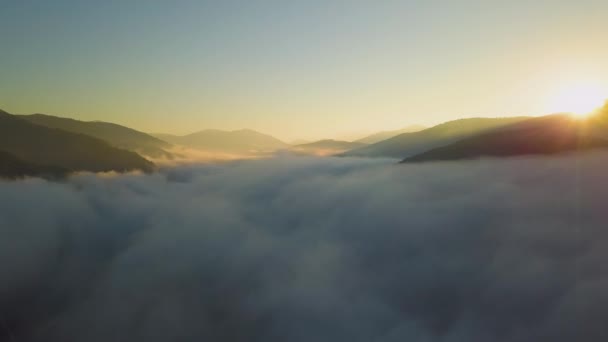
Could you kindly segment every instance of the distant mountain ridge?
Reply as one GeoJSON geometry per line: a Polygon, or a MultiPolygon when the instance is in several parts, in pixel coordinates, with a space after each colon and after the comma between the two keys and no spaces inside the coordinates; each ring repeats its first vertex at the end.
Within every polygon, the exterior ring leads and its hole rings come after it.
{"type": "Polygon", "coordinates": [[[182,136],[166,134],[154,134],[155,137],[169,142],[175,144],[201,150],[234,153],[240,153],[247,154],[273,152],[279,149],[287,147],[289,145],[273,137],[250,129],[246,129],[231,131],[226,131],[213,129],[209,129],[182,136]]]}
{"type": "Polygon", "coordinates": [[[408,163],[438,161],[448,161],[472,159],[487,157],[505,157],[539,155],[548,155],[597,149],[608,149],[608,128],[603,117],[599,116],[585,120],[562,114],[557,114],[531,119],[457,141],[448,145],[432,149],[404,159],[401,163],[408,163]]]}
{"type": "Polygon", "coordinates": [[[138,170],[148,172],[154,170],[154,164],[134,152],[121,149],[111,146],[104,141],[87,135],[69,132],[64,130],[51,128],[32,123],[22,118],[0,110],[0,151],[5,152],[5,160],[9,163],[16,163],[20,161],[29,165],[40,165],[70,171],[90,171],[94,172],[115,171],[120,172],[138,170]]]}
{"type": "Polygon", "coordinates": [[[461,139],[504,126],[528,119],[530,117],[506,117],[504,118],[469,118],[450,121],[418,132],[408,133],[404,133],[383,141],[344,153],[342,156],[375,157],[389,157],[403,159],[426,151],[434,148],[450,144],[461,139]]]}
{"type": "Polygon", "coordinates": [[[386,140],[401,134],[406,133],[411,133],[421,131],[427,128],[427,127],[420,125],[411,125],[404,128],[397,130],[383,131],[375,133],[360,139],[355,140],[355,142],[366,144],[373,144],[381,141],[386,140]]]}
{"type": "MultiPolygon", "coordinates": [[[[420,131],[403,133],[375,143],[367,144],[360,141],[373,141],[402,130],[379,132],[354,142],[328,139],[302,144],[290,145],[269,135],[248,129],[229,131],[209,129],[182,136],[166,134],[148,134],[126,127],[107,122],[95,121],[88,122],[42,114],[14,115],[0,110],[0,177],[15,178],[30,176],[58,178],[75,171],[89,171],[96,172],[141,170],[145,172],[153,171],[155,165],[134,151],[138,151],[159,157],[180,158],[187,162],[226,158],[246,158],[262,155],[307,155],[324,156],[391,157],[401,159],[403,163],[473,159],[485,157],[501,157],[552,154],[603,148],[608,149],[608,104],[595,115],[583,120],[570,115],[558,114],[539,117],[467,118],[446,122],[420,131]],[[164,148],[173,148],[173,144],[182,149],[173,156],[164,148]]],[[[407,126],[405,130],[416,129],[407,126]]]]}
{"type": "Polygon", "coordinates": [[[88,135],[105,141],[115,147],[132,151],[155,158],[170,158],[171,154],[164,149],[172,147],[169,143],[147,134],[127,127],[112,123],[100,121],[84,121],[42,114],[32,114],[30,115],[19,115],[19,117],[35,124],[51,128],[61,129],[66,131],[88,135]]]}

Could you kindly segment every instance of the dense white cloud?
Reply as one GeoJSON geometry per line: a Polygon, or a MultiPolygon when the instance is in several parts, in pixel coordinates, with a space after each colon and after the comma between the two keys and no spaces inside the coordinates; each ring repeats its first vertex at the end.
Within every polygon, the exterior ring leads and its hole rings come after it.
{"type": "Polygon", "coordinates": [[[386,160],[283,158],[168,168],[157,174],[112,176],[78,175],[62,184],[33,179],[0,184],[0,340],[13,341],[510,341],[606,341],[605,318],[608,314],[608,259],[607,154],[589,154],[577,156],[402,165],[386,160]]]}

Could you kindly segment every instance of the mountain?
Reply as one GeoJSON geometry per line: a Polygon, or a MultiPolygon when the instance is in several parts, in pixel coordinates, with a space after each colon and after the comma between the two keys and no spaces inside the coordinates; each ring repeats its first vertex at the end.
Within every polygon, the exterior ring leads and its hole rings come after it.
{"type": "Polygon", "coordinates": [[[180,136],[164,134],[154,134],[158,138],[176,144],[191,148],[200,150],[226,153],[245,154],[252,154],[273,152],[288,146],[287,144],[271,136],[267,135],[251,130],[244,129],[235,131],[206,130],[184,136],[180,136]]]}
{"type": "MultiPolygon", "coordinates": [[[[155,165],[136,153],[114,147],[99,139],[85,135],[47,127],[34,124],[17,116],[0,111],[0,150],[11,155],[16,159],[34,165],[46,165],[50,167],[65,169],[69,171],[90,171],[94,172],[111,171],[121,172],[134,170],[151,171],[155,165]]],[[[5,156],[9,161],[10,157],[5,156]]]]}
{"type": "Polygon", "coordinates": [[[365,144],[356,142],[343,141],[327,139],[327,140],[316,141],[316,142],[292,146],[289,150],[297,153],[315,155],[332,155],[365,146],[365,144]]]}
{"type": "Polygon", "coordinates": [[[366,144],[373,144],[381,141],[386,140],[401,134],[406,133],[411,133],[421,131],[428,128],[420,125],[412,125],[398,130],[384,131],[378,132],[354,141],[356,142],[366,144]]]}
{"type": "Polygon", "coordinates": [[[172,155],[163,149],[171,147],[168,143],[145,133],[126,127],[112,123],[97,121],[88,122],[65,118],[41,114],[34,114],[32,115],[20,115],[21,118],[38,125],[59,129],[66,131],[88,135],[105,141],[115,147],[132,151],[154,158],[170,158],[172,155]]]}
{"type": "Polygon", "coordinates": [[[501,157],[552,154],[601,148],[608,148],[608,130],[603,130],[593,121],[581,120],[568,115],[557,114],[528,120],[471,137],[466,138],[451,144],[430,150],[403,160],[404,163],[472,159],[484,157],[501,157]]]}
{"type": "Polygon", "coordinates": [[[528,119],[528,117],[507,117],[505,118],[470,118],[451,121],[417,132],[409,133],[404,133],[389,139],[344,153],[342,156],[383,157],[404,158],[424,152],[431,149],[449,144],[467,137],[482,133],[487,131],[528,119]]]}
{"type": "Polygon", "coordinates": [[[532,120],[461,140],[443,147],[436,148],[405,159],[403,162],[415,162],[470,159],[485,157],[501,157],[560,153],[597,148],[608,148],[608,139],[597,135],[584,123],[578,120],[564,115],[550,116],[532,120]]]}
{"type": "Polygon", "coordinates": [[[0,178],[11,179],[15,179],[22,178],[26,176],[56,179],[64,177],[68,172],[68,170],[58,167],[39,165],[27,162],[20,159],[9,153],[0,150],[0,178]]]}

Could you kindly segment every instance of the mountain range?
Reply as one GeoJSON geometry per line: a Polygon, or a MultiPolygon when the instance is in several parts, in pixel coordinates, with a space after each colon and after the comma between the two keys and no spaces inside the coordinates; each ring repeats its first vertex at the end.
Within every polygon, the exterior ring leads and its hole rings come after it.
{"type": "Polygon", "coordinates": [[[501,157],[539,155],[548,155],[602,148],[608,148],[608,129],[600,116],[582,120],[566,114],[557,114],[531,119],[457,141],[448,145],[432,149],[404,159],[403,163],[473,159],[484,157],[501,157]]]}
{"type": "Polygon", "coordinates": [[[115,147],[132,151],[153,158],[171,158],[171,154],[165,150],[171,147],[169,143],[142,132],[123,126],[112,123],[97,121],[84,121],[41,114],[34,114],[30,115],[20,115],[19,117],[35,124],[51,128],[59,129],[70,132],[88,135],[103,140],[111,145],[115,147]]]}
{"type": "Polygon", "coordinates": [[[383,131],[375,133],[360,139],[353,141],[355,142],[365,144],[373,144],[381,141],[386,140],[401,134],[406,133],[411,133],[421,131],[427,128],[427,127],[419,125],[411,125],[404,128],[397,130],[383,131]]]}
{"type": "Polygon", "coordinates": [[[154,164],[136,153],[114,147],[102,140],[88,135],[37,125],[22,118],[0,110],[0,149],[3,153],[2,164],[0,168],[4,170],[6,177],[19,170],[31,170],[22,174],[24,175],[40,173],[55,173],[61,170],[66,172],[81,171],[90,171],[94,172],[115,171],[120,172],[138,170],[149,172],[154,169],[154,164]]]}
{"type": "Polygon", "coordinates": [[[270,153],[280,149],[288,147],[289,145],[271,136],[253,130],[245,129],[233,131],[226,131],[210,129],[182,136],[166,134],[154,134],[154,136],[165,141],[190,148],[207,151],[248,155],[251,154],[259,154],[270,153]]]}
{"type": "Polygon", "coordinates": [[[424,152],[433,148],[440,147],[477,134],[518,122],[529,119],[529,117],[508,117],[504,118],[473,118],[461,119],[447,122],[421,131],[409,133],[404,133],[383,141],[343,153],[341,156],[362,157],[380,157],[405,158],[424,152]]]}
{"type": "Polygon", "coordinates": [[[586,119],[575,118],[570,115],[558,114],[541,117],[471,118],[451,121],[419,131],[399,133],[403,130],[380,132],[356,141],[346,141],[327,139],[305,144],[289,145],[269,135],[246,129],[233,131],[205,130],[183,136],[164,134],[151,135],[126,127],[111,123],[95,121],[87,122],[41,114],[25,115],[14,115],[0,110],[0,177],[13,178],[32,176],[59,178],[76,171],[89,171],[93,172],[138,170],[149,172],[155,169],[154,163],[143,157],[158,158],[182,158],[187,161],[195,158],[172,153],[174,149],[181,147],[202,151],[204,158],[213,158],[216,153],[234,156],[267,156],[284,152],[297,155],[376,157],[400,158],[403,163],[473,159],[484,157],[503,157],[562,153],[601,148],[608,148],[608,104],[596,114],[586,119]],[[361,141],[373,141],[396,134],[388,139],[369,144],[361,141]]]}

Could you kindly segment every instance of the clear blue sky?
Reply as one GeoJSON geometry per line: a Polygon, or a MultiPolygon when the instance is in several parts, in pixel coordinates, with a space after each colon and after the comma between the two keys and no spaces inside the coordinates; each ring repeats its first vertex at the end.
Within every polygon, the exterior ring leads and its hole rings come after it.
{"type": "Polygon", "coordinates": [[[17,113],[40,112],[89,120],[108,120],[155,132],[185,133],[205,128],[234,129],[248,127],[272,134],[284,139],[334,137],[349,133],[397,128],[411,124],[431,124],[463,116],[537,115],[556,109],[556,96],[573,87],[604,87],[608,80],[608,19],[608,1],[485,1],[481,0],[449,1],[338,1],[324,0],[172,1],[0,0],[0,108],[17,113]]]}

